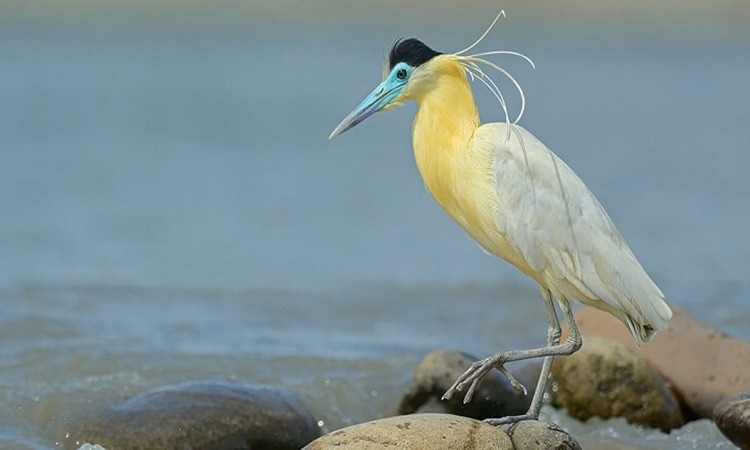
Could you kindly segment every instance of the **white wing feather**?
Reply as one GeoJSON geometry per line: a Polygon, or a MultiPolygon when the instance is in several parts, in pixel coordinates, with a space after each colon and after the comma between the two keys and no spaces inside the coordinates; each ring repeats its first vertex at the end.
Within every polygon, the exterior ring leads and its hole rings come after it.
{"type": "Polygon", "coordinates": [[[494,152],[493,160],[498,202],[495,218],[496,227],[536,274],[535,279],[559,299],[576,299],[614,314],[626,323],[637,342],[648,340],[655,330],[664,329],[672,314],[661,291],[646,273],[597,199],[574,172],[539,140],[520,126],[513,125],[514,131],[508,141],[506,124],[496,123],[480,126],[474,137],[475,147],[492,148],[494,152]]]}

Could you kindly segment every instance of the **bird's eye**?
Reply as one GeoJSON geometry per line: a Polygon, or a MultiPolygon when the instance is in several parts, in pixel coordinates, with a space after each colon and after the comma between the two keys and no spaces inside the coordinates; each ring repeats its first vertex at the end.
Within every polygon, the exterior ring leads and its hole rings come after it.
{"type": "Polygon", "coordinates": [[[401,68],[403,69],[398,70],[397,74],[397,78],[402,80],[406,78],[407,73],[405,69],[401,68]]]}

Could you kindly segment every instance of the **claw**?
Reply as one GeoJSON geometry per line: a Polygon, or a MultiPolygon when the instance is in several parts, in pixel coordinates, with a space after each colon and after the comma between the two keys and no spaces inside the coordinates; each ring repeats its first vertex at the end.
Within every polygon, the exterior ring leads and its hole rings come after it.
{"type": "Polygon", "coordinates": [[[518,392],[523,392],[524,396],[527,396],[528,394],[527,388],[521,383],[509,372],[507,370],[504,366],[496,367],[506,378],[510,383],[513,388],[518,392]]]}
{"type": "Polygon", "coordinates": [[[481,377],[478,377],[473,380],[470,386],[468,391],[466,393],[463,400],[463,403],[466,404],[470,403],[473,398],[475,392],[481,377]]]}
{"type": "Polygon", "coordinates": [[[466,404],[470,402],[481,380],[494,368],[498,369],[508,380],[514,389],[527,395],[528,391],[517,379],[504,368],[505,355],[500,353],[479,361],[472,363],[470,367],[461,375],[445,393],[442,397],[443,400],[450,400],[457,391],[462,392],[468,385],[468,387],[462,403],[466,404]]]}
{"type": "Polygon", "coordinates": [[[443,401],[447,401],[451,399],[456,390],[455,385],[454,385],[445,392],[441,398],[443,401]]]}

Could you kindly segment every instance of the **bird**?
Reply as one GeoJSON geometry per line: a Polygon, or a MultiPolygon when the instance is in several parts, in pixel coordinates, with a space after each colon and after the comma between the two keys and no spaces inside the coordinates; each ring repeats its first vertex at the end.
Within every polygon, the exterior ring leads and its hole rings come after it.
{"type": "Polygon", "coordinates": [[[443,395],[444,401],[464,392],[464,403],[470,402],[481,380],[493,369],[500,371],[515,389],[528,395],[527,390],[505,367],[505,363],[543,357],[541,371],[527,413],[484,420],[496,426],[538,419],[553,357],[573,354],[582,347],[582,339],[573,315],[571,302],[575,301],[610,313],[626,326],[637,345],[648,342],[656,332],[666,329],[672,313],[663,293],[645,271],[599,201],[574,171],[543,143],[519,124],[526,102],[520,83],[505,69],[487,58],[496,55],[520,57],[534,66],[530,58],[518,52],[506,50],[467,54],[482,41],[505,12],[501,11],[486,31],[470,46],[459,52],[443,53],[434,50],[416,38],[398,39],[385,60],[382,81],[330,134],[329,140],[349,130],[377,112],[390,109],[407,101],[418,103],[412,126],[412,143],[415,162],[427,189],[444,211],[487,252],[506,261],[537,283],[544,302],[548,327],[545,347],[499,352],[472,364],[443,395]],[[471,84],[476,79],[485,85],[497,99],[505,114],[505,122],[481,124],[471,84]],[[489,69],[495,70],[511,82],[520,95],[520,111],[512,121],[504,95],[489,74],[489,69]],[[559,307],[568,330],[568,338],[561,343],[561,324],[554,304],[559,307]]]}

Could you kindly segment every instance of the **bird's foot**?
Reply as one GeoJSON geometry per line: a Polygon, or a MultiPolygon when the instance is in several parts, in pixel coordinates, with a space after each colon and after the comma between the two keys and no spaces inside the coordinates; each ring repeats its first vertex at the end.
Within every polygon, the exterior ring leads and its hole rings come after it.
{"type": "Polygon", "coordinates": [[[502,373],[516,391],[523,392],[527,396],[527,389],[504,367],[507,357],[505,353],[498,353],[480,361],[474,362],[453,384],[445,393],[442,397],[443,400],[450,400],[456,392],[461,392],[468,386],[463,402],[466,404],[470,402],[480,382],[492,369],[496,369],[502,373]]]}
{"type": "Polygon", "coordinates": [[[484,419],[484,422],[494,426],[512,425],[518,422],[526,420],[538,420],[538,415],[531,412],[526,412],[528,413],[522,415],[508,416],[500,418],[490,418],[484,419]]]}

